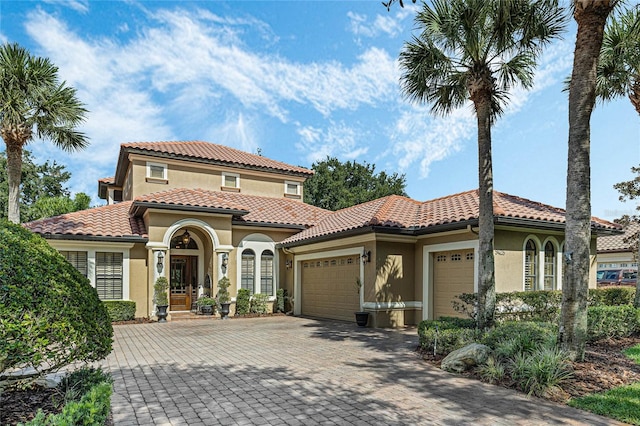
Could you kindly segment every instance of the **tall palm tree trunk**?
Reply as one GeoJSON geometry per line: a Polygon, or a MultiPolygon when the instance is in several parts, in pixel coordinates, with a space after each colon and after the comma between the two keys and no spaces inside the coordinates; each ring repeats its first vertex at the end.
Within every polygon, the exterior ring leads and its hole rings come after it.
{"type": "Polygon", "coordinates": [[[478,328],[485,329],[493,325],[495,310],[495,298],[494,245],[493,184],[491,142],[491,98],[488,91],[486,97],[478,96],[474,101],[476,111],[478,127],[478,149],[479,197],[479,242],[478,265],[478,328]]]}
{"type": "Polygon", "coordinates": [[[6,136],[3,128],[2,136],[6,143],[7,165],[7,175],[9,191],[8,204],[8,220],[14,223],[20,223],[20,188],[21,180],[22,158],[22,148],[23,144],[18,142],[14,137],[6,136]]]}
{"type": "Polygon", "coordinates": [[[590,179],[590,117],[594,107],[596,94],[595,89],[596,71],[606,19],[611,10],[608,1],[577,1],[574,13],[574,17],[578,24],[578,28],[569,96],[569,126],[567,185],[566,200],[565,262],[560,330],[560,338],[562,346],[574,360],[583,360],[587,333],[587,300],[589,280],[591,228],[590,179]]]}

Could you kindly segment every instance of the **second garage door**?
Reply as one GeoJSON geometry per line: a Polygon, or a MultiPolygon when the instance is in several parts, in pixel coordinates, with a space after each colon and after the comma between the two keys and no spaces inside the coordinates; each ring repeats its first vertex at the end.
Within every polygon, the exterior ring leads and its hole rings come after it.
{"type": "Polygon", "coordinates": [[[474,252],[471,248],[467,250],[459,250],[433,253],[433,262],[434,266],[433,271],[434,286],[433,290],[434,310],[434,320],[442,316],[464,316],[454,310],[451,303],[458,294],[465,293],[474,293],[474,252]]]}
{"type": "Polygon", "coordinates": [[[301,311],[303,315],[314,317],[353,321],[355,312],[360,310],[359,296],[355,283],[359,275],[359,255],[328,258],[306,261],[302,261],[301,288],[301,311]]]}

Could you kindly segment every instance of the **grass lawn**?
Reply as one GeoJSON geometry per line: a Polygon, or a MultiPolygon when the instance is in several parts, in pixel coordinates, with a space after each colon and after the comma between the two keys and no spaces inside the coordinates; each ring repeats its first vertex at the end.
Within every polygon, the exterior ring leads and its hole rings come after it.
{"type": "MultiPolygon", "coordinates": [[[[603,393],[588,395],[583,397],[570,400],[569,405],[611,418],[635,425],[640,425],[640,383],[635,383],[631,385],[615,388],[603,393]]],[[[624,351],[624,354],[640,365],[640,345],[636,345],[624,351]]]]}

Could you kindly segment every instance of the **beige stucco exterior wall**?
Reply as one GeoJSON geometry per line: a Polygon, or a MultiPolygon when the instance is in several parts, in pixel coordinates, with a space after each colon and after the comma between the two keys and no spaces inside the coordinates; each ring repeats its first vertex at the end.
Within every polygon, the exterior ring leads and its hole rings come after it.
{"type": "Polygon", "coordinates": [[[197,188],[216,191],[227,190],[244,194],[281,198],[285,196],[285,182],[298,182],[300,186],[300,196],[291,198],[302,200],[304,178],[285,174],[261,172],[234,168],[193,163],[136,156],[132,156],[128,176],[130,176],[126,193],[129,200],[141,195],[178,188],[197,188]],[[147,179],[147,162],[167,165],[167,180],[147,179]],[[223,173],[239,174],[240,191],[221,186],[223,173]]]}
{"type": "Polygon", "coordinates": [[[136,317],[149,317],[152,309],[152,291],[153,286],[149,279],[147,272],[148,252],[143,243],[137,243],[130,251],[130,279],[129,283],[130,287],[130,299],[136,303],[136,317]]]}

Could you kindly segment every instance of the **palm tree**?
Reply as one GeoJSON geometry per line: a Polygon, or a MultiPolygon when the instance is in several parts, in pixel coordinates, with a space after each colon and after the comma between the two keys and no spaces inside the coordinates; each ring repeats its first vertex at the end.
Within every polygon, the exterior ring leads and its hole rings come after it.
{"type": "Polygon", "coordinates": [[[491,127],[509,100],[509,90],[518,85],[529,89],[533,84],[536,61],[544,45],[560,35],[564,28],[565,13],[555,0],[434,0],[431,7],[425,3],[415,18],[421,33],[405,44],[399,57],[402,70],[401,83],[404,94],[413,101],[430,104],[432,113],[445,115],[471,100],[477,117],[478,137],[479,182],[478,327],[485,328],[492,324],[495,310],[495,279],[493,250],[494,228],[492,159],[491,152],[491,127]]]}
{"type": "Polygon", "coordinates": [[[6,144],[7,162],[7,176],[9,189],[8,210],[8,219],[15,223],[20,223],[20,210],[19,201],[23,147],[35,138],[40,139],[49,139],[60,148],[69,151],[85,148],[88,144],[86,136],[74,129],[84,120],[86,111],[81,103],[76,97],[76,91],[58,79],[58,68],[47,59],[33,56],[25,49],[16,44],[5,43],[0,48],[0,135],[6,144]]]}
{"type": "MultiPolygon", "coordinates": [[[[637,6],[617,16],[606,26],[598,64],[596,80],[596,97],[604,102],[626,95],[640,116],[640,49],[640,10],[637,6]]],[[[625,182],[614,185],[621,193],[620,200],[634,199],[639,195],[636,182],[640,177],[633,181],[625,182]]],[[[640,279],[636,286],[636,294],[634,302],[635,307],[640,308],[640,279]]],[[[638,239],[638,259],[640,259],[640,231],[635,239],[638,239]]],[[[632,168],[632,172],[640,174],[640,168],[632,168]]],[[[638,216],[629,218],[629,220],[638,220],[638,216]]]]}
{"type": "Polygon", "coordinates": [[[587,334],[587,301],[589,277],[591,230],[590,177],[590,119],[596,99],[596,72],[603,40],[604,27],[608,16],[620,0],[573,0],[573,14],[578,26],[575,46],[573,68],[569,88],[569,126],[566,200],[565,263],[563,278],[563,291],[560,327],[560,340],[562,346],[574,360],[583,360],[587,334]]]}

